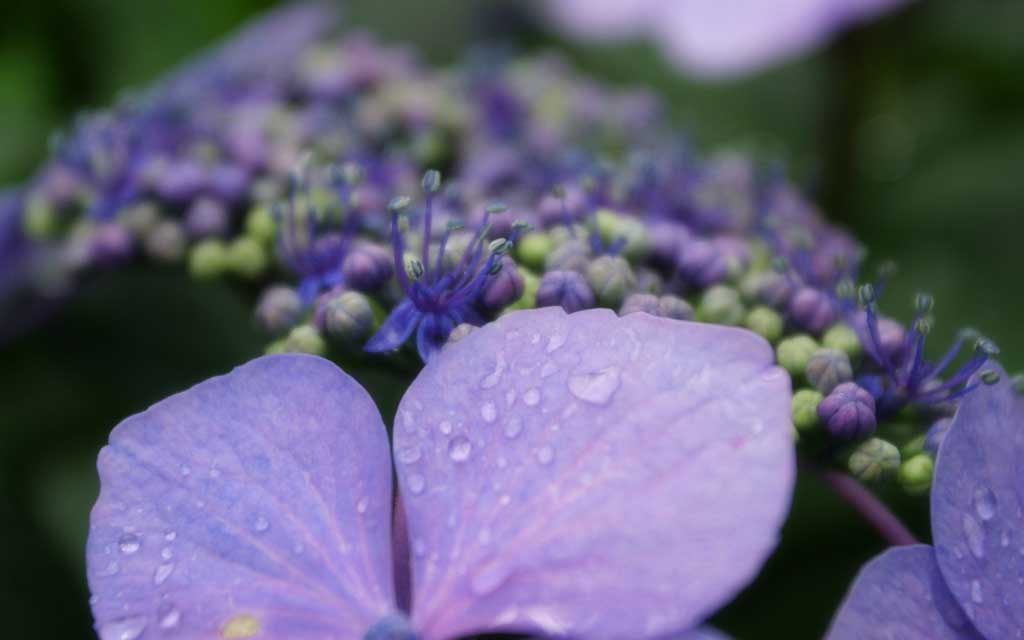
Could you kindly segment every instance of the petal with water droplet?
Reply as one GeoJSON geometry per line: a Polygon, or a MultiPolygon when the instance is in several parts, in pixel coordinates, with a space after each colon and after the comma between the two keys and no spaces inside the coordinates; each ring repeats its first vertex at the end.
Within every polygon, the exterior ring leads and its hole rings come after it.
{"type": "Polygon", "coordinates": [[[981,385],[962,400],[947,434],[941,445],[936,463],[931,500],[932,526],[938,562],[951,592],[972,616],[978,629],[988,638],[1010,638],[1024,626],[1024,593],[1018,581],[1024,573],[1024,557],[1015,547],[1002,544],[1004,531],[1024,531],[1024,398],[1016,394],[1006,373],[994,362],[983,368],[997,370],[1001,380],[992,386],[981,385]],[[953,550],[958,546],[970,549],[959,558],[953,550]]]}
{"type": "Polygon", "coordinates": [[[119,424],[98,457],[102,491],[92,512],[87,551],[88,575],[97,630],[103,638],[127,638],[138,629],[174,629],[177,636],[195,638],[246,637],[257,628],[266,637],[311,638],[359,636],[394,604],[389,539],[391,482],[387,436],[378,412],[366,391],[329,361],[304,354],[263,357],[169,398],[119,424]],[[218,474],[180,474],[183,464],[195,469],[218,469],[218,474]],[[106,570],[114,560],[120,567],[116,572],[106,570]]]}
{"type": "Polygon", "coordinates": [[[924,544],[892,548],[876,557],[862,568],[833,621],[826,640],[883,640],[893,638],[905,640],[982,640],[947,588],[937,565],[933,548],[924,544]]]}
{"type": "Polygon", "coordinates": [[[411,539],[421,542],[423,552],[412,556],[413,621],[423,640],[436,640],[497,630],[598,639],[612,637],[649,638],[689,630],[729,599],[753,577],[774,546],[789,503],[794,474],[787,375],[774,366],[770,345],[749,331],[634,314],[621,319],[607,309],[568,314],[554,307],[511,313],[446,347],[422,372],[402,400],[403,407],[421,403],[420,430],[395,429],[395,449],[419,445],[423,459],[397,469],[411,539]],[[519,402],[501,413],[502,425],[489,423],[480,406],[498,405],[509,389],[524,399],[537,389],[538,403],[519,402]],[[499,384],[482,390],[478,382],[494,370],[496,357],[507,363],[499,384]],[[454,415],[459,418],[450,435],[428,427],[454,415]],[[470,455],[452,457],[464,439],[473,443],[470,455]],[[550,339],[530,340],[537,335],[558,337],[558,349],[549,348],[550,339]]]}

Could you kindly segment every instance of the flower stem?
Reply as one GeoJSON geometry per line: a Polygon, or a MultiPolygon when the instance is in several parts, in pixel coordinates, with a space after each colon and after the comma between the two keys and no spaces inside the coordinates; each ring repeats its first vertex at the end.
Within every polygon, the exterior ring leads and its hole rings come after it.
{"type": "Polygon", "coordinates": [[[900,546],[918,543],[916,538],[897,516],[890,511],[884,504],[857,480],[842,472],[826,469],[817,470],[817,475],[829,488],[850,505],[887,541],[893,546],[900,546]]]}

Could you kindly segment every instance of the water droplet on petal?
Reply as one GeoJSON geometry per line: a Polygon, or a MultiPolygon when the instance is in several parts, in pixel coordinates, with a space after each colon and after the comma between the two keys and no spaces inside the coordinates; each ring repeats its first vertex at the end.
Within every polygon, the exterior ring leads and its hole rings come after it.
{"type": "Polygon", "coordinates": [[[127,555],[131,555],[137,552],[141,546],[141,542],[138,536],[133,533],[126,533],[118,540],[118,546],[121,552],[127,555]]]}
{"type": "Polygon", "coordinates": [[[106,566],[99,574],[102,577],[106,577],[113,576],[119,573],[120,567],[118,561],[110,561],[106,566]]]}
{"type": "Polygon", "coordinates": [[[423,476],[418,474],[414,474],[408,477],[408,487],[413,494],[421,494],[425,488],[425,480],[423,476]]]}
{"type": "Polygon", "coordinates": [[[496,419],[497,415],[497,411],[495,405],[491,402],[485,402],[481,407],[481,416],[485,422],[490,423],[496,419]]]}
{"type": "Polygon", "coordinates": [[[995,516],[997,508],[997,504],[995,496],[989,488],[982,486],[976,488],[974,496],[976,513],[984,521],[989,521],[995,516]]]}
{"type": "Polygon", "coordinates": [[[174,563],[165,563],[160,565],[159,565],[154,573],[153,582],[155,586],[160,586],[170,577],[174,569],[174,563]]]}
{"type": "Polygon", "coordinates": [[[536,455],[538,461],[542,464],[546,465],[552,462],[554,455],[554,450],[552,446],[545,444],[538,449],[536,455]]]}
{"type": "Polygon", "coordinates": [[[543,366],[540,372],[540,375],[543,379],[555,374],[558,370],[558,367],[552,362],[546,362],[543,366]]]}
{"type": "Polygon", "coordinates": [[[963,514],[962,524],[969,549],[974,556],[979,559],[983,558],[985,553],[984,546],[984,540],[985,534],[976,520],[968,514],[963,514]]]}
{"type": "Polygon", "coordinates": [[[546,348],[547,353],[551,353],[557,350],[563,346],[567,340],[567,336],[563,334],[555,334],[551,336],[550,335],[546,348]]]}
{"type": "Polygon", "coordinates": [[[981,604],[983,600],[982,586],[979,580],[973,580],[971,584],[971,597],[973,601],[977,604],[981,604]]]}
{"type": "Polygon", "coordinates": [[[166,541],[171,542],[173,542],[176,538],[177,533],[173,531],[169,531],[171,532],[166,533],[164,537],[166,541]]]}
{"type": "Polygon", "coordinates": [[[506,437],[511,439],[516,437],[522,432],[522,423],[520,419],[512,416],[505,424],[504,429],[504,433],[506,437]]]}
{"type": "Polygon", "coordinates": [[[568,384],[571,394],[584,401],[595,404],[607,404],[618,388],[620,383],[619,370],[614,367],[608,367],[594,372],[574,375],[569,378],[568,384]]]}
{"type": "Polygon", "coordinates": [[[439,423],[438,427],[441,433],[445,435],[449,435],[452,431],[452,423],[446,420],[439,423]]]}
{"type": "Polygon", "coordinates": [[[170,560],[173,556],[173,550],[169,547],[164,547],[161,551],[161,558],[165,560],[170,560]]]}
{"type": "Polygon", "coordinates": [[[159,615],[159,625],[161,629],[168,630],[176,628],[179,624],[181,619],[181,614],[179,610],[173,606],[170,607],[161,611],[159,615]]]}
{"type": "Polygon", "coordinates": [[[472,449],[472,444],[465,436],[457,436],[449,442],[448,453],[451,460],[455,462],[465,462],[470,456],[472,449]]]}
{"type": "Polygon", "coordinates": [[[147,625],[147,620],[143,617],[131,617],[110,622],[101,626],[99,630],[99,636],[101,640],[136,640],[141,637],[147,625]]]}
{"type": "Polygon", "coordinates": [[[539,403],[540,399],[540,391],[536,388],[531,388],[524,393],[523,398],[523,402],[528,406],[535,406],[539,403]]]}
{"type": "Polygon", "coordinates": [[[506,367],[506,362],[503,354],[499,352],[497,355],[497,359],[495,369],[481,380],[480,385],[481,389],[488,389],[497,385],[506,367]]]}
{"type": "Polygon", "coordinates": [[[412,464],[418,461],[422,457],[422,452],[419,446],[415,444],[400,448],[397,452],[397,457],[399,461],[405,464],[412,464]]]}
{"type": "Polygon", "coordinates": [[[362,514],[366,512],[368,508],[369,500],[367,497],[362,497],[357,503],[356,507],[358,513],[362,514]]]}
{"type": "Polygon", "coordinates": [[[264,532],[268,530],[270,526],[270,522],[266,517],[262,515],[258,515],[254,520],[252,524],[253,530],[260,533],[264,532]]]}
{"type": "Polygon", "coordinates": [[[470,583],[471,589],[475,595],[480,596],[488,595],[498,589],[509,577],[511,572],[506,565],[494,562],[490,562],[475,573],[470,583]]]}
{"type": "Polygon", "coordinates": [[[1005,548],[1009,546],[1010,542],[1010,533],[1008,530],[1004,530],[1001,535],[1000,542],[1001,546],[1005,548]]]}

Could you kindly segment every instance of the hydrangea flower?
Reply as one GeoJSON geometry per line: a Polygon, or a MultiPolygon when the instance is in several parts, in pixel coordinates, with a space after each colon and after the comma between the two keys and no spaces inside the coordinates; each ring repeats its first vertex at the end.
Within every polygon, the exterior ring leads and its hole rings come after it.
{"type": "Polygon", "coordinates": [[[649,36],[655,40],[673,63],[687,72],[705,76],[727,76],[754,71],[820,46],[837,32],[857,23],[868,21],[906,4],[908,0],[786,0],[775,2],[755,0],[547,0],[548,12],[564,30],[586,38],[605,40],[649,36]]]}
{"type": "MultiPolygon", "coordinates": [[[[393,465],[385,426],[372,400],[357,382],[324,358],[297,354],[265,356],[163,401],[117,426],[99,457],[101,491],[92,515],[86,561],[96,627],[102,640],[133,640],[144,637],[442,639],[492,632],[595,638],[660,638],[692,630],[750,581],[774,546],[789,503],[796,468],[789,424],[789,382],[764,341],[747,331],[598,309],[571,314],[550,308],[509,314],[447,345],[428,363],[401,400],[393,430],[393,465]]],[[[690,638],[719,638],[716,632],[697,630],[690,638]]]]}
{"type": "MultiPolygon", "coordinates": [[[[1021,477],[1024,457],[1024,400],[998,365],[993,362],[990,369],[1000,374],[999,382],[964,397],[939,448],[931,497],[931,517],[934,546],[916,545],[891,548],[864,566],[835,618],[828,636],[830,640],[890,638],[940,640],[998,639],[1019,638],[1024,634],[1024,518],[1021,477]]],[[[976,383],[984,374],[975,374],[976,383]]]]}

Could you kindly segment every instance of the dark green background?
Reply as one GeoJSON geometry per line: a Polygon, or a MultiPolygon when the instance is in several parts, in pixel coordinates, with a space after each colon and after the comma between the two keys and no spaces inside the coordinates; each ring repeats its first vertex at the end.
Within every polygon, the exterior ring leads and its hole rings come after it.
{"type": "MultiPolygon", "coordinates": [[[[964,323],[979,327],[1000,343],[1008,369],[1024,368],[1024,333],[1016,331],[1022,309],[1020,248],[1024,230],[1024,4],[1016,0],[931,0],[842,38],[830,48],[741,81],[702,84],[680,78],[648,46],[570,47],[535,25],[493,19],[495,11],[516,3],[453,0],[349,2],[348,23],[373,29],[391,41],[416,43],[431,62],[452,62],[467,43],[509,38],[527,48],[559,46],[585,70],[613,82],[639,82],[654,86],[667,97],[674,115],[703,147],[740,146],[786,162],[794,175],[871,249],[873,258],[894,257],[902,267],[882,306],[905,318],[913,291],[924,287],[936,294],[938,321],[930,345],[937,352],[964,323]]],[[[168,394],[258,354],[263,342],[249,319],[250,294],[217,285],[197,285],[172,272],[150,270],[107,277],[91,284],[65,311],[0,353],[0,612],[5,638],[88,638],[90,622],[82,565],[87,513],[96,493],[94,455],[115,422],[168,394]]],[[[0,33],[0,182],[22,180],[43,157],[49,131],[66,123],[77,108],[107,104],[121,87],[141,84],[215,40],[243,18],[271,3],[246,0],[185,0],[133,3],[110,0],[64,0],[50,3],[4,3],[0,33]]],[[[882,548],[881,542],[842,505],[811,481],[802,481],[780,549],[757,582],[715,620],[739,638],[818,638],[860,563],[882,548]]],[[[925,501],[893,496],[920,536],[928,536],[925,501]]],[[[383,390],[378,372],[360,372],[361,380],[383,390]]]]}

